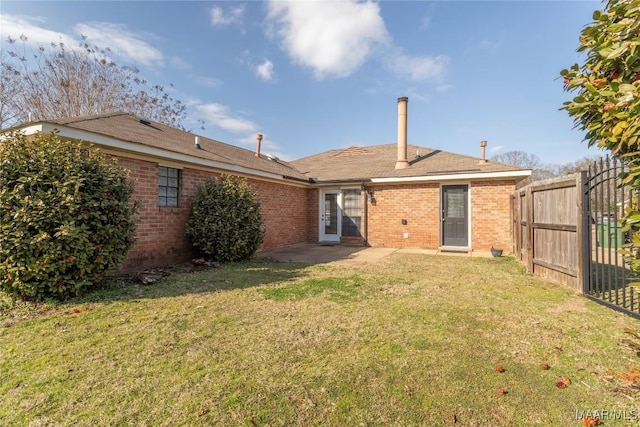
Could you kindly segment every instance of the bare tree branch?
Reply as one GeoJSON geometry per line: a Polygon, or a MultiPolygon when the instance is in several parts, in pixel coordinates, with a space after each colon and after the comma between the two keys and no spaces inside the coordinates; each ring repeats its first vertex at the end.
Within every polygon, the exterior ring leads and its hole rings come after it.
{"type": "Polygon", "coordinates": [[[20,36],[20,44],[17,39],[8,38],[10,49],[0,54],[0,128],[6,128],[22,122],[97,114],[121,111],[183,129],[182,122],[186,117],[186,107],[182,102],[171,97],[163,85],[151,85],[139,75],[137,67],[119,65],[109,58],[109,49],[100,49],[83,41],[75,48],[70,48],[61,43],[51,43],[46,49],[43,45],[34,50],[27,47],[27,37],[20,36]]]}

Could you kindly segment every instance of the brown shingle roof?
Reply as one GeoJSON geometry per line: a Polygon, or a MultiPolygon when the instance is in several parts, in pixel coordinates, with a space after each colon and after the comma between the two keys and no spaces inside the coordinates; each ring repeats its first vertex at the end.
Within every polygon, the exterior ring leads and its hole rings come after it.
{"type": "Polygon", "coordinates": [[[199,136],[199,142],[201,149],[195,147],[195,134],[167,126],[160,123],[142,120],[134,115],[126,113],[108,113],[99,115],[49,120],[44,120],[43,123],[49,123],[98,134],[116,139],[146,146],[155,147],[174,152],[232,165],[240,166],[255,170],[298,179],[306,180],[307,178],[286,162],[269,160],[266,156],[256,157],[254,152],[249,150],[204,137],[199,136]]]}
{"type": "Polygon", "coordinates": [[[390,144],[331,150],[290,162],[268,160],[266,156],[256,157],[253,151],[204,137],[199,136],[200,150],[194,144],[196,135],[155,122],[140,119],[134,115],[126,113],[108,113],[99,115],[49,120],[43,122],[97,134],[140,145],[141,150],[144,146],[154,147],[195,157],[306,181],[310,178],[319,181],[341,181],[377,178],[411,177],[435,175],[468,174],[499,172],[519,172],[527,169],[490,161],[485,164],[479,164],[480,158],[472,157],[415,145],[408,145],[408,159],[410,164],[409,168],[396,170],[397,144],[390,144]]]}
{"type": "Polygon", "coordinates": [[[438,175],[501,172],[514,172],[527,170],[519,167],[489,161],[484,164],[479,164],[480,158],[472,157],[415,145],[408,145],[408,159],[410,166],[405,169],[395,169],[397,158],[397,144],[392,144],[361,147],[352,147],[324,152],[291,162],[291,165],[307,176],[321,181],[350,180],[379,178],[408,177],[438,175]]]}

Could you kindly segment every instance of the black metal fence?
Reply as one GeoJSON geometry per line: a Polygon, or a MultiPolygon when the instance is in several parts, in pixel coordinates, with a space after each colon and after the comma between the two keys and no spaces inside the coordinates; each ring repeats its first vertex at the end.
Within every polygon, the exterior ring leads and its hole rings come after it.
{"type": "Polygon", "coordinates": [[[638,208],[638,191],[622,185],[619,175],[627,168],[619,159],[606,157],[594,162],[582,175],[583,188],[582,243],[582,264],[585,270],[583,276],[583,293],[589,298],[597,302],[640,318],[640,288],[630,286],[631,282],[638,280],[634,273],[630,270],[619,251],[630,244],[628,236],[623,233],[620,221],[629,207],[638,208]]]}

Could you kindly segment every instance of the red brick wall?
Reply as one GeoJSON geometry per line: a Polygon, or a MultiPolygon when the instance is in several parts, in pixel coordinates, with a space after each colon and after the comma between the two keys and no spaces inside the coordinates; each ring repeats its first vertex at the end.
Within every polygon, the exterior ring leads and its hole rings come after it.
{"type": "Polygon", "coordinates": [[[515,181],[485,181],[483,182],[472,182],[470,187],[472,195],[472,234],[473,248],[477,250],[489,250],[493,246],[508,252],[511,245],[511,225],[510,199],[515,190],[515,181]]]}
{"type": "MultiPolygon", "coordinates": [[[[440,206],[441,191],[439,182],[432,184],[413,184],[367,187],[374,192],[373,198],[368,207],[368,243],[373,246],[437,248],[441,245],[440,229],[441,225],[440,206]],[[402,225],[402,219],[406,219],[407,225],[402,225]],[[403,233],[408,233],[406,239],[403,233]]],[[[510,246],[510,196],[515,190],[515,181],[485,181],[470,183],[471,205],[471,245],[474,250],[488,250],[493,246],[507,250],[510,246]]]]}
{"type": "Polygon", "coordinates": [[[373,193],[373,197],[368,206],[368,243],[373,246],[408,247],[438,248],[440,222],[439,215],[439,199],[440,189],[438,183],[435,184],[413,184],[367,187],[373,193]],[[402,224],[403,219],[407,220],[407,225],[402,224]],[[408,238],[404,238],[404,233],[408,233],[408,238]]]}
{"type": "Polygon", "coordinates": [[[261,213],[263,217],[266,231],[262,249],[284,246],[308,241],[307,234],[308,217],[307,194],[310,190],[298,187],[282,185],[270,182],[250,180],[257,192],[261,207],[261,213]]]}
{"type": "MultiPolygon", "coordinates": [[[[120,270],[125,271],[133,271],[148,268],[164,266],[188,260],[194,256],[191,246],[185,235],[185,224],[188,218],[192,202],[200,185],[208,178],[218,174],[186,168],[181,170],[178,207],[158,207],[158,164],[154,162],[117,157],[119,164],[130,170],[130,176],[135,186],[134,196],[139,202],[139,210],[136,217],[137,223],[136,242],[120,270]]],[[[308,241],[308,189],[258,180],[250,180],[258,195],[266,232],[262,248],[278,247],[308,241]]]]}
{"type": "Polygon", "coordinates": [[[309,189],[307,196],[307,210],[308,214],[307,233],[307,240],[310,242],[318,242],[319,238],[319,205],[320,189],[309,189]]]}

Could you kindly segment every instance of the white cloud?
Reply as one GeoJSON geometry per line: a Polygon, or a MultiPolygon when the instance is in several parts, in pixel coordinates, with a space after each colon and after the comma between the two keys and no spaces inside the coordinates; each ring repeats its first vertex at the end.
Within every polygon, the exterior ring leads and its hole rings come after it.
{"type": "Polygon", "coordinates": [[[420,27],[420,29],[424,30],[429,28],[431,25],[431,18],[429,15],[425,14],[422,19],[420,27]]]}
{"type": "Polygon", "coordinates": [[[504,38],[495,39],[491,39],[487,37],[485,37],[480,40],[477,43],[480,49],[487,51],[491,53],[496,53],[500,51],[505,44],[504,38]]]}
{"type": "Polygon", "coordinates": [[[269,81],[273,80],[274,76],[274,67],[272,62],[267,59],[265,59],[263,63],[260,64],[255,67],[255,71],[258,77],[265,81],[269,81]]]}
{"type": "Polygon", "coordinates": [[[491,147],[489,151],[492,153],[497,153],[501,151],[502,151],[503,147],[504,146],[498,145],[497,146],[491,147]]]}
{"type": "Polygon", "coordinates": [[[445,55],[432,56],[424,55],[406,55],[397,49],[393,54],[388,56],[386,64],[395,74],[406,77],[415,81],[419,81],[429,79],[438,79],[442,77],[446,68],[450,61],[449,57],[445,55]]]}
{"type": "Polygon", "coordinates": [[[443,93],[448,91],[453,88],[453,85],[448,84],[444,84],[436,87],[435,90],[438,93],[443,93]]]}
{"type": "Polygon", "coordinates": [[[244,5],[239,5],[228,10],[228,13],[225,13],[222,8],[218,6],[214,6],[210,11],[211,23],[214,27],[219,27],[228,25],[233,24],[241,24],[243,18],[245,7],[244,5]]]}
{"type": "Polygon", "coordinates": [[[389,43],[390,38],[380,14],[380,9],[378,3],[350,1],[270,1],[268,5],[267,23],[270,34],[279,39],[284,49],[293,61],[312,70],[316,78],[321,79],[327,77],[346,77],[355,72],[379,47],[389,43]]]}
{"type": "Polygon", "coordinates": [[[223,105],[215,103],[210,103],[206,104],[200,104],[195,107],[199,114],[207,122],[211,122],[216,126],[226,131],[237,134],[255,132],[258,128],[254,123],[249,120],[240,117],[231,113],[227,107],[223,105]]]}
{"type": "Polygon", "coordinates": [[[62,33],[44,28],[46,23],[43,19],[22,17],[13,15],[0,15],[0,23],[2,42],[8,37],[17,38],[21,35],[25,35],[27,45],[32,47],[47,46],[52,43],[62,43],[66,46],[73,49],[78,47],[82,36],[86,36],[86,42],[92,46],[104,49],[109,48],[111,54],[121,57],[128,61],[154,66],[161,65],[163,61],[163,55],[159,50],[151,46],[145,39],[151,38],[152,35],[129,32],[123,25],[102,22],[96,23],[79,23],[72,28],[76,35],[62,33]]]}
{"type": "Polygon", "coordinates": [[[191,69],[193,68],[191,64],[184,59],[178,56],[173,56],[170,58],[170,62],[172,66],[173,67],[180,70],[186,70],[191,69]]]}
{"type": "MultiPolygon", "coordinates": [[[[290,156],[283,152],[278,143],[271,140],[268,134],[263,134],[263,138],[261,142],[261,154],[265,155],[268,154],[272,155],[282,160],[287,161],[291,160],[290,156]]],[[[255,151],[257,146],[256,137],[256,133],[252,133],[252,134],[239,138],[239,144],[244,147],[250,150],[255,151]]]]}
{"type": "Polygon", "coordinates": [[[207,77],[199,76],[194,78],[194,81],[199,84],[205,87],[212,88],[216,88],[222,85],[222,81],[218,79],[210,77],[207,77]]]}
{"type": "Polygon", "coordinates": [[[5,42],[8,37],[15,39],[24,34],[28,39],[27,44],[36,47],[42,45],[48,45],[51,43],[57,43],[61,42],[69,46],[77,46],[77,40],[63,33],[49,30],[41,27],[45,20],[39,18],[27,17],[12,15],[0,14],[0,30],[1,41],[5,42]]]}
{"type": "Polygon", "coordinates": [[[109,48],[113,53],[130,61],[139,63],[149,66],[163,65],[163,53],[149,44],[145,39],[153,37],[147,34],[129,32],[124,25],[104,22],[95,22],[93,23],[82,23],[75,25],[74,29],[79,34],[86,36],[88,44],[94,44],[103,48],[109,48]]]}

